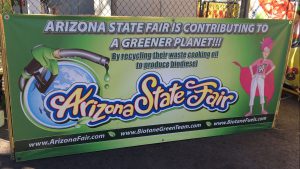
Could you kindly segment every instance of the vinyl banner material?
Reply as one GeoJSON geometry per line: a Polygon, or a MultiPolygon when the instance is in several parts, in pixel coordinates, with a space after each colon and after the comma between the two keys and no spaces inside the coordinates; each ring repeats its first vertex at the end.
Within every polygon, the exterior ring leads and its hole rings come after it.
{"type": "Polygon", "coordinates": [[[127,17],[24,16],[7,15],[3,17],[5,29],[7,54],[6,58],[10,101],[9,109],[11,113],[14,153],[17,161],[27,160],[125,147],[228,134],[271,128],[281,91],[292,24],[287,21],[269,20],[173,18],[127,17]]]}

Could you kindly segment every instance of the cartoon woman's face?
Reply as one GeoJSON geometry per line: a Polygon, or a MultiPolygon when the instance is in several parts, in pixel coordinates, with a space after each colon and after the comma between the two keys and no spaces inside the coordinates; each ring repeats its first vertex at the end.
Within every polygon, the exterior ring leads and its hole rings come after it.
{"type": "Polygon", "coordinates": [[[268,57],[270,53],[270,48],[266,47],[265,47],[263,51],[263,56],[265,59],[268,58],[268,57]]]}

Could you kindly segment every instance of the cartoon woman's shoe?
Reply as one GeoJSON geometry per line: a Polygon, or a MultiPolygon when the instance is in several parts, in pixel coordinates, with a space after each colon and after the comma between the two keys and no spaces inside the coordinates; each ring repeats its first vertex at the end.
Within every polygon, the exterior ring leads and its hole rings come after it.
{"type": "Polygon", "coordinates": [[[267,115],[268,113],[268,112],[264,110],[260,113],[263,115],[267,115]]]}
{"type": "Polygon", "coordinates": [[[252,112],[248,112],[243,116],[247,117],[252,116],[252,112]]]}

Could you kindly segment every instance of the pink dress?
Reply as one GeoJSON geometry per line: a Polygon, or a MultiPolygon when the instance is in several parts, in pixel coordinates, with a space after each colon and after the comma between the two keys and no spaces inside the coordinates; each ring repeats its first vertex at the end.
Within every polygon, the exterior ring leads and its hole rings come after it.
{"type": "MultiPolygon", "coordinates": [[[[240,63],[236,61],[232,62],[240,68],[240,83],[242,87],[249,96],[250,94],[252,80],[252,78],[249,67],[242,67],[240,63]]],[[[266,98],[266,102],[269,103],[272,98],[274,94],[274,75],[273,70],[269,75],[265,77],[264,84],[264,95],[266,98]]],[[[252,66],[253,74],[257,73],[258,68],[256,64],[252,64],[255,66],[253,68],[252,66]]],[[[271,66],[267,66],[266,68],[265,66],[264,72],[266,72],[271,68],[272,68],[271,66]]],[[[255,96],[260,96],[258,90],[256,90],[255,96]]],[[[259,61],[264,59],[259,59],[254,62],[255,63],[259,61]]]]}

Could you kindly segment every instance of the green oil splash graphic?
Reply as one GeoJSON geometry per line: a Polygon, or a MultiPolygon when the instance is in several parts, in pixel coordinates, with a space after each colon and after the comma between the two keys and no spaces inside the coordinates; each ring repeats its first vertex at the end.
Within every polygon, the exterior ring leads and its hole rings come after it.
{"type": "Polygon", "coordinates": [[[106,72],[104,76],[104,80],[105,82],[109,82],[110,80],[110,76],[108,72],[108,70],[106,70],[106,72]]]}
{"type": "MultiPolygon", "coordinates": [[[[109,70],[109,66],[107,65],[105,65],[106,72],[104,76],[104,80],[105,82],[109,82],[110,80],[110,76],[108,72],[109,70]]],[[[105,84],[104,87],[106,89],[110,88],[109,87],[109,84],[105,84]]]]}
{"type": "Polygon", "coordinates": [[[104,81],[107,82],[111,81],[110,80],[110,76],[107,72],[104,77],[104,81]]]}

